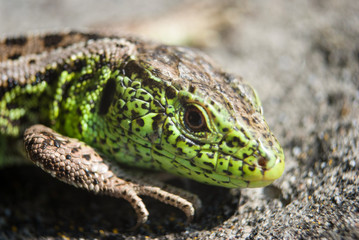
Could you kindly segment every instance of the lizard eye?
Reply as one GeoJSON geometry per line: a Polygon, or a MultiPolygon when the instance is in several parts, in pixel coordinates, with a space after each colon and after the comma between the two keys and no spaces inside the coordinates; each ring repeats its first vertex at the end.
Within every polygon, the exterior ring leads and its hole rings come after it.
{"type": "Polygon", "coordinates": [[[190,105],[185,108],[184,117],[184,122],[188,129],[194,132],[203,132],[208,131],[206,120],[201,111],[196,106],[190,105]]]}

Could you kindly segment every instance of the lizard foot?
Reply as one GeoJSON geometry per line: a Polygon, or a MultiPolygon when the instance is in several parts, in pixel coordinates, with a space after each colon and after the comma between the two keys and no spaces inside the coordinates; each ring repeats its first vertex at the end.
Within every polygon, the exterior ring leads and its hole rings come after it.
{"type": "Polygon", "coordinates": [[[88,190],[95,193],[103,194],[119,198],[123,198],[129,202],[134,209],[137,215],[137,223],[132,229],[136,229],[142,224],[146,222],[149,214],[145,205],[139,195],[146,195],[173,206],[183,211],[187,217],[188,222],[192,220],[195,214],[195,211],[201,207],[201,202],[197,196],[178,188],[147,178],[143,175],[131,171],[127,172],[120,168],[117,163],[112,162],[102,158],[93,148],[78,140],[64,136],[43,125],[35,125],[25,130],[24,138],[25,148],[30,159],[38,166],[56,178],[71,185],[88,190]]]}

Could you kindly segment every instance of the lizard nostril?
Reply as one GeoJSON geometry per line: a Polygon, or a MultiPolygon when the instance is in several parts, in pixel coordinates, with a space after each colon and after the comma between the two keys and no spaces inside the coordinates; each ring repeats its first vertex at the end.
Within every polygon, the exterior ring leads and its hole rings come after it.
{"type": "Polygon", "coordinates": [[[258,160],[258,165],[262,167],[262,168],[266,168],[266,166],[268,161],[269,160],[263,157],[260,157],[258,160]]]}

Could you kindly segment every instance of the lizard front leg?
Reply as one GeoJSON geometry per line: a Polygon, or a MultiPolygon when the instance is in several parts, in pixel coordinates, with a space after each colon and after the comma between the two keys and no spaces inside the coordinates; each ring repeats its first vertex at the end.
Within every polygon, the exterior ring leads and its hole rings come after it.
{"type": "Polygon", "coordinates": [[[160,201],[178,208],[186,214],[188,221],[192,220],[196,209],[200,208],[201,203],[197,196],[182,190],[151,179],[149,185],[145,176],[137,175],[132,172],[128,173],[118,167],[116,163],[104,159],[91,147],[76,139],[70,138],[57,133],[51,129],[42,125],[34,125],[25,131],[24,138],[25,148],[30,159],[37,165],[57,179],[80,188],[86,189],[92,192],[103,194],[119,198],[123,198],[131,204],[137,215],[137,221],[136,228],[146,221],[149,214],[145,205],[139,195],[147,195],[160,201]]]}

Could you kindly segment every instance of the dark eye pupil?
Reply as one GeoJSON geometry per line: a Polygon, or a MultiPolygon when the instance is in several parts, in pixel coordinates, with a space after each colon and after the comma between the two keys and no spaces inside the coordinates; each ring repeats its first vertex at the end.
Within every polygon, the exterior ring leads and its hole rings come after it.
{"type": "Polygon", "coordinates": [[[190,107],[186,108],[184,118],[186,126],[191,130],[197,132],[203,131],[207,131],[207,128],[206,123],[201,111],[197,108],[193,106],[188,106],[190,107]]]}
{"type": "Polygon", "coordinates": [[[191,126],[193,126],[198,127],[202,125],[202,118],[201,114],[195,111],[190,111],[188,114],[188,121],[191,126]]]}

